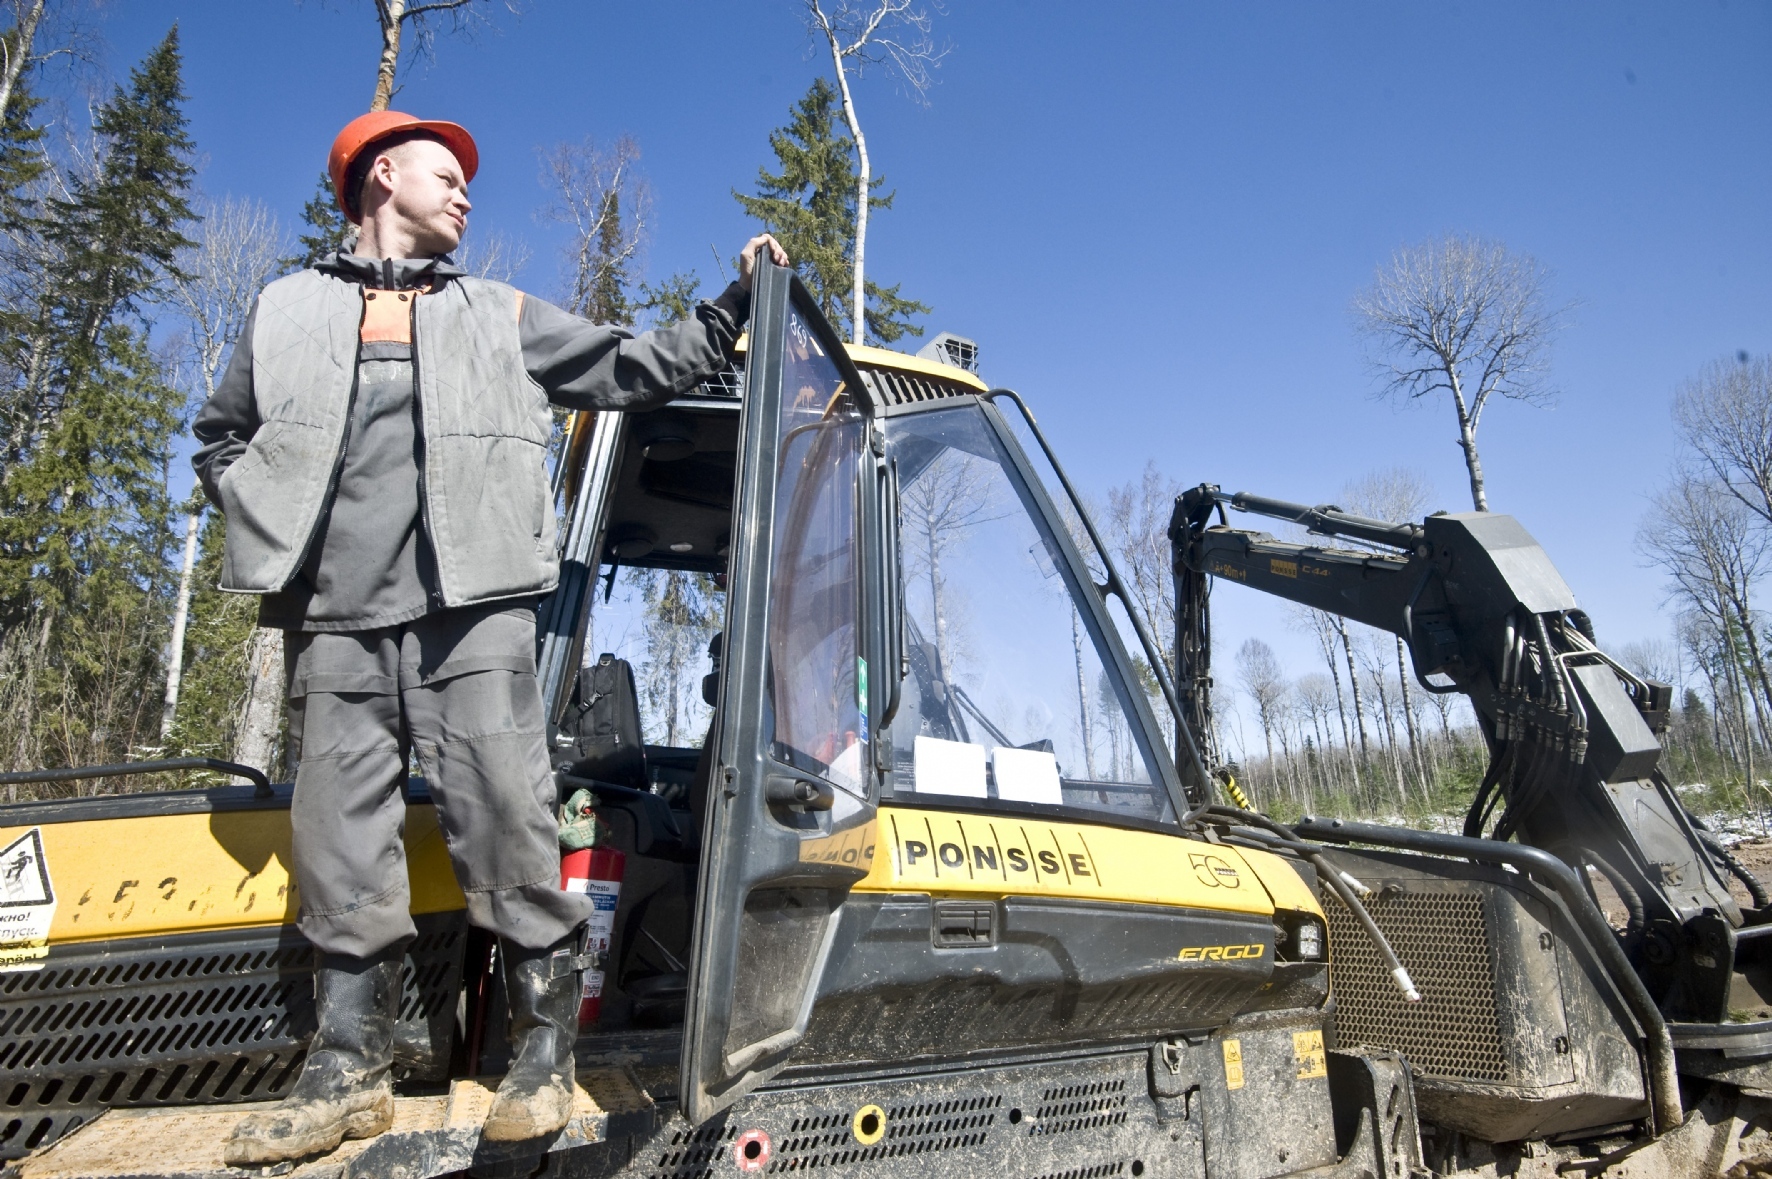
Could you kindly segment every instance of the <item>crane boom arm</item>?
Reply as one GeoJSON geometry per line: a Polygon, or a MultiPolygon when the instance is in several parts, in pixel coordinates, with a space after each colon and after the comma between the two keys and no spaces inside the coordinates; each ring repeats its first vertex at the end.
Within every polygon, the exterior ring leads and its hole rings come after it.
{"type": "Polygon", "coordinates": [[[1633,674],[1598,650],[1590,623],[1546,553],[1513,517],[1489,513],[1436,514],[1418,525],[1369,520],[1330,506],[1308,507],[1241,493],[1230,495],[1207,483],[1178,496],[1169,529],[1177,590],[1177,672],[1188,723],[1199,733],[1212,731],[1208,578],[1232,582],[1400,636],[1409,652],[1416,680],[1430,693],[1461,692],[1469,698],[1490,753],[1490,765],[1466,818],[1465,835],[1516,839],[1605,874],[1632,910],[1627,950],[1668,1017],[1709,1022],[1726,1018],[1736,928],[1745,922],[1720,869],[1658,767],[1672,687],[1633,674]],[[1362,546],[1298,543],[1228,526],[1226,508],[1250,511],[1301,525],[1312,533],[1362,546]],[[1713,953],[1724,942],[1731,955],[1713,953]]]}

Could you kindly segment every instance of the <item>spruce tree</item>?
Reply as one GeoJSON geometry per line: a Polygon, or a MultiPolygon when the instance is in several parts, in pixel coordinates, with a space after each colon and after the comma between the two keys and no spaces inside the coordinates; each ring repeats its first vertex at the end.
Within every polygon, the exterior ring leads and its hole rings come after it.
{"type": "Polygon", "coordinates": [[[322,171],[315,195],[304,205],[302,217],[311,232],[297,235],[302,253],[285,260],[285,265],[291,269],[308,268],[338,252],[347,252],[354,247],[358,230],[344,215],[338,206],[333,184],[329,173],[322,171]]]}
{"type": "Polygon", "coordinates": [[[17,375],[32,411],[0,480],[0,709],[13,757],[25,760],[116,760],[140,737],[156,733],[154,697],[170,595],[170,514],[164,479],[184,403],[150,346],[143,308],[158,281],[173,270],[191,212],[186,197],[192,177],[176,28],[95,113],[101,152],[93,173],[68,179],[65,195],[46,202],[34,225],[47,257],[34,291],[19,302],[37,360],[17,375]]]}
{"type": "MultiPolygon", "coordinates": [[[[806,96],[792,108],[789,124],[770,133],[769,142],[781,170],[778,175],[760,168],[755,196],[732,192],[747,213],[764,224],[781,243],[825,316],[835,324],[851,319],[857,174],[853,140],[839,127],[839,94],[823,77],[815,79],[806,96]]],[[[921,336],[923,329],[910,318],[930,312],[930,306],[900,295],[900,283],[886,287],[868,280],[867,332],[870,342],[891,343],[907,335],[921,336]]],[[[869,197],[870,209],[890,209],[895,193],[869,197]]],[[[870,187],[880,188],[885,178],[875,177],[870,187]]]]}
{"type": "Polygon", "coordinates": [[[598,234],[591,262],[591,281],[580,313],[595,323],[632,325],[635,306],[628,294],[627,257],[623,242],[622,214],[619,189],[611,188],[603,195],[599,209],[598,234]]]}
{"type": "Polygon", "coordinates": [[[642,282],[639,289],[643,297],[636,305],[639,310],[646,313],[655,326],[665,326],[686,320],[693,315],[701,281],[696,272],[677,272],[655,284],[642,282]]]}

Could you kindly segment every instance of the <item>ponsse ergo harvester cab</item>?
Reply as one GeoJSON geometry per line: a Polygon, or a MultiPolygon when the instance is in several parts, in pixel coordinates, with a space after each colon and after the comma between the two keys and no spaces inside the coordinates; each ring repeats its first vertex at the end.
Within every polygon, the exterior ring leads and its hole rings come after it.
{"type": "MultiPolygon", "coordinates": [[[[560,467],[562,584],[541,609],[539,668],[555,721],[561,796],[588,787],[624,864],[597,1019],[579,1039],[579,1113],[559,1139],[515,1152],[479,1142],[479,1127],[508,1053],[491,939],[469,929],[423,780],[410,781],[405,835],[419,936],[409,949],[397,1050],[401,1094],[392,1130],[274,1173],[324,1176],[627,1175],[657,1179],[760,1173],[1049,1177],[1409,1175],[1438,1167],[1514,1168],[1565,1141],[1666,1144],[1678,1129],[1656,1123],[1642,1029],[1583,943],[1560,898],[1520,873],[1431,856],[1366,857],[1361,872],[1395,875],[1424,907],[1386,925],[1414,975],[1393,979],[1390,949],[1314,843],[1206,808],[1217,786],[1168,684],[1161,717],[1142,685],[1160,656],[1131,604],[1123,623],[1143,649],[1135,660],[1107,603],[1125,594],[1089,527],[1049,453],[1018,398],[986,389],[950,340],[948,362],[841,344],[791,273],[762,264],[743,366],[652,414],[579,416],[560,467]],[[619,569],[689,571],[723,583],[718,668],[704,686],[712,723],[669,746],[644,744],[629,664],[606,659],[598,613],[619,569]],[[1459,869],[1423,887],[1423,863],[1459,869]]],[[[0,810],[0,1148],[19,1176],[220,1175],[220,1142],[244,1109],[287,1092],[313,1027],[310,963],[289,871],[289,786],[265,784],[20,804],[0,810]]],[[[1741,1131],[1732,1106],[1705,1126],[1741,1131]]]]}

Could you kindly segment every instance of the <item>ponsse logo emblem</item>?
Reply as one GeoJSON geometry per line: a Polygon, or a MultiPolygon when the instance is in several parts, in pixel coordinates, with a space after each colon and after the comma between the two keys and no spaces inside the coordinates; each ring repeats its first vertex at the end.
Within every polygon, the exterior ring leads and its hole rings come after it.
{"type": "Polygon", "coordinates": [[[1261,959],[1265,954],[1266,945],[1259,943],[1254,944],[1184,947],[1179,951],[1178,959],[1182,961],[1225,961],[1261,959]]]}

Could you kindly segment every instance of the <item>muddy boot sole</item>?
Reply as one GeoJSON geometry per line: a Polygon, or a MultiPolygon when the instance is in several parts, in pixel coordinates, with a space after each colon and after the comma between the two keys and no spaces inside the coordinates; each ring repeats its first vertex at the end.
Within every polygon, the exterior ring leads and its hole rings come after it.
{"type": "Polygon", "coordinates": [[[394,1119],[394,1100],[390,1089],[381,1089],[336,1100],[308,1102],[298,1107],[252,1114],[239,1123],[223,1147],[224,1161],[231,1166],[257,1166],[302,1158],[336,1149],[344,1140],[372,1137],[387,1131],[394,1119]]]}
{"type": "Polygon", "coordinates": [[[482,1140],[494,1142],[512,1142],[551,1138],[565,1128],[571,1118],[575,1093],[572,1087],[549,1086],[536,1090],[519,1093],[498,1092],[483,1127],[482,1140]]]}

